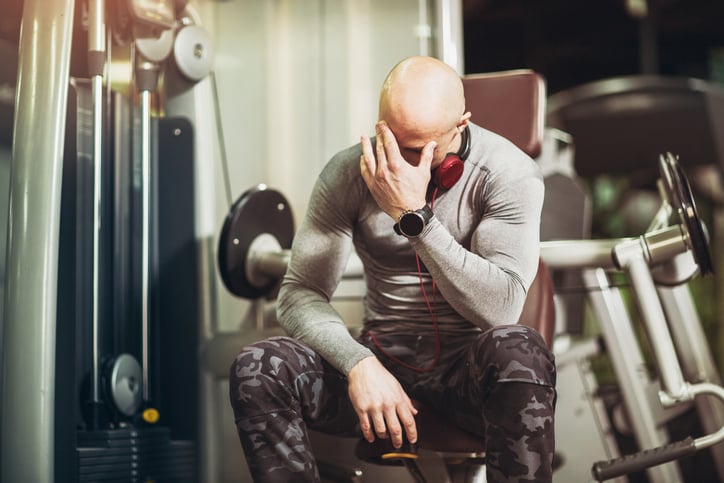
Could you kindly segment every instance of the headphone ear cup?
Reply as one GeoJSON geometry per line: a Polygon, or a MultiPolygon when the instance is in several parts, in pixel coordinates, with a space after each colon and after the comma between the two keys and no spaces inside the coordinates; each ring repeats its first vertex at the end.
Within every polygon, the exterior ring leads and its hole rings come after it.
{"type": "Polygon", "coordinates": [[[463,161],[456,153],[448,153],[441,164],[433,171],[433,180],[436,186],[440,188],[447,189],[451,188],[461,177],[464,170],[463,161]]]}

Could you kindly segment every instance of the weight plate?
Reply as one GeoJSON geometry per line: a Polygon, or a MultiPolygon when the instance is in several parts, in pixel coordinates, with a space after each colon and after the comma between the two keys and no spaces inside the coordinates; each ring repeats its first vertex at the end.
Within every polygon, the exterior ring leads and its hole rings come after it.
{"type": "Polygon", "coordinates": [[[128,354],[120,354],[113,362],[110,368],[109,391],[113,404],[118,411],[122,414],[129,417],[134,415],[139,408],[142,401],[141,386],[143,376],[141,367],[137,360],[132,356],[128,354]]]}
{"type": "Polygon", "coordinates": [[[703,223],[699,216],[688,180],[676,157],[670,154],[660,157],[660,170],[666,192],[673,209],[677,212],[681,222],[687,234],[692,253],[702,275],[713,273],[713,262],[710,254],[707,234],[703,223]]]}
{"type": "Polygon", "coordinates": [[[294,219],[289,204],[282,194],[263,185],[260,185],[243,193],[232,206],[225,219],[219,239],[217,259],[221,277],[227,289],[236,296],[251,299],[258,298],[271,292],[279,280],[273,280],[261,287],[255,286],[247,277],[247,255],[253,242],[262,234],[268,234],[275,238],[282,249],[291,248],[294,231],[294,219]]]}

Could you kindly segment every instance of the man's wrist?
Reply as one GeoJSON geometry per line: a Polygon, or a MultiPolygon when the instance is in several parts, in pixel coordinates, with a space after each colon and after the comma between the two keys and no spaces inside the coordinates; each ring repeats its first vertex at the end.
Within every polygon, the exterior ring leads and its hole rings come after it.
{"type": "Polygon", "coordinates": [[[433,212],[429,206],[426,203],[422,208],[415,210],[408,210],[401,213],[398,218],[397,222],[394,226],[394,229],[397,234],[410,238],[417,238],[422,234],[433,216],[433,212]]]}
{"type": "Polygon", "coordinates": [[[373,354],[362,357],[355,364],[351,366],[347,374],[349,378],[349,376],[353,376],[354,374],[355,369],[361,368],[365,364],[371,362],[371,358],[372,359],[377,357],[373,354]]]}

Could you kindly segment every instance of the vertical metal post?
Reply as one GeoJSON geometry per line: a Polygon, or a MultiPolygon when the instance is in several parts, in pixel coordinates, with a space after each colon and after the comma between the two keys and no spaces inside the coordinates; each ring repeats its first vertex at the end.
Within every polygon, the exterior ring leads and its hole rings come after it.
{"type": "Polygon", "coordinates": [[[93,108],[93,161],[94,173],[93,196],[93,233],[92,294],[92,379],[91,383],[93,418],[93,424],[96,428],[99,423],[98,407],[101,403],[100,396],[100,376],[99,372],[100,364],[100,323],[99,319],[100,309],[100,254],[102,214],[101,210],[102,204],[103,131],[104,127],[103,78],[105,70],[106,56],[105,35],[106,37],[104,0],[92,0],[89,5],[89,45],[88,60],[92,86],[93,108]]]}
{"type": "Polygon", "coordinates": [[[720,384],[721,380],[707,339],[688,284],[683,284],[675,286],[656,286],[678,357],[682,371],[687,382],[695,383],[700,382],[709,382],[720,384]]]}
{"type": "Polygon", "coordinates": [[[141,317],[142,355],[142,396],[145,404],[150,401],[149,373],[150,356],[149,352],[150,338],[150,323],[151,309],[150,292],[151,220],[151,186],[152,178],[151,167],[153,151],[152,140],[152,100],[151,96],[157,87],[158,77],[158,65],[139,57],[135,75],[135,79],[140,95],[141,147],[142,220],[141,263],[141,317]]]}
{"type": "Polygon", "coordinates": [[[432,29],[430,25],[429,14],[429,0],[418,0],[418,24],[416,28],[416,32],[418,39],[418,43],[419,47],[418,51],[419,55],[427,56],[430,55],[430,39],[432,35],[432,29]]]}
{"type": "Polygon", "coordinates": [[[149,370],[150,296],[150,236],[151,214],[151,155],[151,91],[143,89],[140,94],[141,117],[142,171],[142,230],[141,297],[142,363],[143,374],[142,389],[143,402],[150,401],[149,386],[149,370]]]}
{"type": "Polygon", "coordinates": [[[52,482],[54,478],[54,428],[57,280],[62,168],[74,10],[74,0],[25,0],[23,9],[14,124],[13,159],[11,175],[7,251],[7,272],[4,315],[5,333],[2,350],[3,364],[1,471],[0,481],[52,482]]]}
{"type": "Polygon", "coordinates": [[[436,0],[435,15],[436,13],[435,27],[436,53],[438,58],[449,65],[461,75],[465,74],[464,63],[463,28],[462,17],[462,0],[436,0]]]}
{"type": "Polygon", "coordinates": [[[687,395],[688,387],[684,379],[671,335],[667,325],[665,315],[654,284],[647,261],[641,256],[631,258],[623,262],[623,269],[627,274],[636,292],[635,300],[640,310],[640,316],[645,325],[653,354],[656,360],[663,389],[673,398],[683,397],[687,395]]]}

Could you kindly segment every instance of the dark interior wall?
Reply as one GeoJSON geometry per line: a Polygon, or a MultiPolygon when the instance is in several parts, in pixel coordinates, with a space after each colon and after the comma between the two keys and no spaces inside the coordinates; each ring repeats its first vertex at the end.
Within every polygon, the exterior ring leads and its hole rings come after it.
{"type": "Polygon", "coordinates": [[[578,1],[574,0],[464,0],[464,44],[466,73],[474,73],[519,68],[532,68],[546,76],[548,89],[550,94],[584,83],[609,77],[645,73],[654,73],[707,79],[711,77],[712,58],[718,48],[724,48],[724,3],[719,0],[649,0],[649,18],[645,19],[635,18],[628,13],[625,0],[578,1]]]}
{"type": "MultiPolygon", "coordinates": [[[[590,81],[614,76],[641,73],[643,66],[642,57],[654,57],[655,69],[662,74],[704,78],[711,78],[712,61],[716,48],[724,48],[724,3],[720,0],[648,0],[651,18],[645,22],[630,15],[625,6],[627,0],[602,0],[590,1],[568,0],[463,0],[464,48],[466,72],[473,73],[526,67],[535,69],[546,77],[549,94],[590,81]],[[654,52],[648,47],[646,37],[654,43],[654,52]]],[[[0,0],[0,38],[17,46],[23,0],[0,0]]],[[[75,56],[73,74],[82,76],[85,56],[75,56]]],[[[2,63],[0,79],[7,68],[2,63]]],[[[75,44],[86,41],[81,35],[75,44]]]]}

